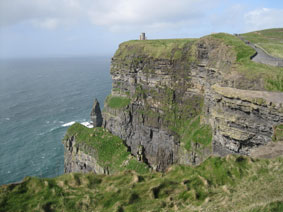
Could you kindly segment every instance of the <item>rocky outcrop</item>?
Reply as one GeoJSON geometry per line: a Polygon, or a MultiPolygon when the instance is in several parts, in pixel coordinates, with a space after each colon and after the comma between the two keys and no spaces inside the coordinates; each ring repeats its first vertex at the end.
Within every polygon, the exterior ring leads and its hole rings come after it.
{"type": "Polygon", "coordinates": [[[214,144],[214,153],[217,153],[221,155],[225,155],[228,153],[236,153],[248,155],[258,147],[269,143],[274,132],[275,127],[283,122],[283,93],[275,92],[251,91],[222,87],[216,84],[212,88],[214,93],[209,100],[209,110],[210,122],[213,126],[214,132],[213,140],[214,144]]]}
{"type": "Polygon", "coordinates": [[[62,142],[63,142],[65,152],[64,155],[64,173],[79,172],[83,173],[90,172],[98,174],[111,174],[127,170],[131,170],[141,174],[147,173],[150,171],[148,166],[143,162],[146,162],[143,157],[143,149],[140,149],[140,153],[139,158],[134,157],[128,152],[128,148],[124,145],[124,141],[112,134],[104,128],[99,127],[89,128],[79,123],[75,123],[68,129],[62,142]]]}
{"type": "Polygon", "coordinates": [[[93,127],[101,127],[102,125],[102,121],[103,121],[101,112],[99,103],[97,99],[95,99],[94,104],[93,104],[90,116],[91,120],[93,124],[93,127]]]}
{"type": "Polygon", "coordinates": [[[63,140],[64,150],[65,148],[64,155],[64,173],[79,172],[84,173],[91,172],[99,174],[109,174],[109,170],[108,169],[101,166],[99,164],[96,158],[97,158],[97,153],[95,149],[83,144],[76,145],[76,141],[74,136],[71,136],[71,137],[65,140],[63,140]]]}

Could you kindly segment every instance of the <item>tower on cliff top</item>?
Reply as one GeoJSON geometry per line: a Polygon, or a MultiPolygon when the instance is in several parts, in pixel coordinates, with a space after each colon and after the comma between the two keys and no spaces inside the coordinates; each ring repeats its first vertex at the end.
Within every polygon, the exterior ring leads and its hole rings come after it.
{"type": "Polygon", "coordinates": [[[145,33],[141,33],[140,38],[140,40],[146,40],[146,38],[145,33]]]}

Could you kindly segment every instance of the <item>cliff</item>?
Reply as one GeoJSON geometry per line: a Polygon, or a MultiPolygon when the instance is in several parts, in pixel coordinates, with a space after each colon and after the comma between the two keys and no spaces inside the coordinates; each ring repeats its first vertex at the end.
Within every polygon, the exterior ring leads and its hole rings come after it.
{"type": "MultiPolygon", "coordinates": [[[[234,154],[249,155],[261,146],[270,143],[275,135],[276,129],[281,129],[283,121],[283,92],[283,68],[270,66],[253,62],[249,59],[255,54],[255,50],[247,45],[238,37],[227,34],[221,33],[211,35],[198,39],[182,39],[130,41],[121,44],[112,59],[110,72],[113,80],[113,88],[110,95],[105,99],[105,106],[102,112],[103,120],[102,127],[121,139],[127,147],[132,156],[144,162],[154,170],[165,171],[171,164],[199,164],[211,155],[221,155],[234,154]]],[[[65,172],[82,172],[109,173],[108,167],[99,165],[96,156],[100,150],[90,148],[85,146],[86,136],[79,145],[76,140],[75,132],[63,141],[65,148],[65,172]]],[[[101,126],[102,119],[98,102],[95,101],[91,117],[96,126],[101,126]]]]}
{"type": "MultiPolygon", "coordinates": [[[[122,43],[112,59],[111,74],[113,81],[113,89],[107,98],[101,115],[99,103],[95,100],[91,114],[91,118],[95,127],[90,129],[77,123],[69,128],[63,140],[65,151],[65,174],[56,178],[46,179],[27,177],[21,183],[0,186],[0,211],[159,211],[283,211],[283,95],[283,68],[252,62],[251,58],[256,52],[236,36],[222,33],[210,35],[199,39],[187,39],[132,41],[122,43]]],[[[276,29],[277,42],[281,42],[279,34],[276,29]]],[[[271,46],[264,39],[266,45],[272,50],[271,46]]]]}
{"type": "Polygon", "coordinates": [[[256,52],[238,38],[227,34],[214,34],[197,40],[189,39],[165,40],[133,41],[122,43],[112,59],[111,74],[113,81],[113,87],[111,95],[107,98],[103,112],[103,127],[123,139],[133,155],[137,154],[139,146],[144,147],[144,153],[147,163],[156,170],[164,171],[169,165],[176,163],[183,164],[198,164],[212,154],[218,154],[223,156],[230,153],[249,155],[252,150],[271,141],[276,126],[282,126],[283,118],[283,92],[269,92],[265,90],[281,90],[281,87],[272,86],[282,82],[282,69],[254,63],[250,61],[250,57],[256,52]]]}

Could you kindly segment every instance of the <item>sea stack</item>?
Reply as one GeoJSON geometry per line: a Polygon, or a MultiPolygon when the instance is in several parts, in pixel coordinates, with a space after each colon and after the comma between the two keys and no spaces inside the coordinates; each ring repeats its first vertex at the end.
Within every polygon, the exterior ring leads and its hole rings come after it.
{"type": "Polygon", "coordinates": [[[93,104],[90,116],[91,116],[91,120],[93,123],[93,127],[100,127],[102,126],[102,122],[103,120],[101,112],[99,103],[97,99],[95,99],[94,104],[93,104]]]}

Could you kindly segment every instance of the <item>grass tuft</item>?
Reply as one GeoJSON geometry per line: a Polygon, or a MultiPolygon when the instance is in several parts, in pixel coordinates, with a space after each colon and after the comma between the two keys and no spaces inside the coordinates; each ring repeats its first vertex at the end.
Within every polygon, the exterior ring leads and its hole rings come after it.
{"type": "Polygon", "coordinates": [[[129,105],[130,103],[130,99],[125,97],[115,96],[109,95],[111,96],[108,96],[106,100],[107,106],[111,107],[109,108],[118,109],[123,108],[129,105]]]}

